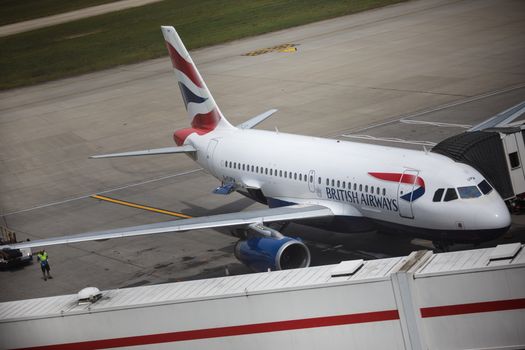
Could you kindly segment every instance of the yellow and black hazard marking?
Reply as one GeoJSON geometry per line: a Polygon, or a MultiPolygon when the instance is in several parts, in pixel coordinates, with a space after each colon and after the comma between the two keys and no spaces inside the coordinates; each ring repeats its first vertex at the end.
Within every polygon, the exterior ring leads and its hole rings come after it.
{"type": "Polygon", "coordinates": [[[100,195],[92,195],[91,198],[97,199],[113,203],[130,207],[145,210],[163,214],[188,219],[193,217],[180,213],[158,208],[143,205],[117,199],[100,195]]]}
{"type": "Polygon", "coordinates": [[[273,47],[256,50],[255,50],[242,55],[244,56],[255,56],[271,52],[296,52],[297,50],[297,44],[281,44],[283,45],[278,45],[273,47]]]}

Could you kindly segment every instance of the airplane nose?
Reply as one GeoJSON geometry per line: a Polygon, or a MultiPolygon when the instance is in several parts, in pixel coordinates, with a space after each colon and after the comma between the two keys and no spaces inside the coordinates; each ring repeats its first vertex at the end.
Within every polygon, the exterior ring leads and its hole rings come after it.
{"type": "Polygon", "coordinates": [[[477,214],[480,226],[481,229],[492,230],[507,230],[511,223],[511,219],[509,211],[507,207],[503,201],[500,203],[495,203],[486,209],[481,211],[477,214]]]}
{"type": "Polygon", "coordinates": [[[503,203],[499,203],[499,205],[495,207],[492,213],[489,213],[489,218],[490,218],[492,222],[493,228],[508,228],[511,224],[511,216],[505,204],[502,202],[503,203]]]}

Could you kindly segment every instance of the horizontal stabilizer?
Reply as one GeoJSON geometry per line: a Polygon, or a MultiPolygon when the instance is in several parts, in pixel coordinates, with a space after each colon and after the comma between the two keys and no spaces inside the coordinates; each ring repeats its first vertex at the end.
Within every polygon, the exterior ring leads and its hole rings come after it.
{"type": "Polygon", "coordinates": [[[104,158],[127,157],[132,156],[155,155],[179,153],[196,152],[196,150],[193,146],[187,145],[178,146],[162,148],[145,150],[125,152],[90,156],[90,158],[95,159],[104,158]]]}
{"type": "Polygon", "coordinates": [[[238,212],[164,222],[110,230],[62,236],[23,242],[1,246],[0,249],[7,248],[16,249],[49,246],[51,245],[75,243],[87,241],[97,241],[114,238],[119,238],[172,232],[176,232],[200,229],[239,226],[246,226],[256,223],[265,223],[308,219],[333,216],[332,211],[327,207],[316,205],[293,205],[284,207],[257,210],[242,212],[238,212]]]}
{"type": "Polygon", "coordinates": [[[241,124],[237,125],[237,128],[242,129],[250,129],[254,127],[262,122],[279,110],[276,109],[272,109],[256,116],[245,122],[241,124]]]}

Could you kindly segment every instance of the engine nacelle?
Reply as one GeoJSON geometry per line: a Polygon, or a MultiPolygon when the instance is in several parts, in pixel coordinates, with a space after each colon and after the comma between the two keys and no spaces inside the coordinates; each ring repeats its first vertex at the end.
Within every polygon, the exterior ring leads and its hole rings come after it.
{"type": "Polygon", "coordinates": [[[235,247],[235,255],[237,259],[254,270],[260,272],[270,270],[281,270],[306,267],[310,266],[310,252],[306,245],[300,240],[285,236],[279,239],[266,237],[255,237],[245,240],[238,241],[235,247]]]}

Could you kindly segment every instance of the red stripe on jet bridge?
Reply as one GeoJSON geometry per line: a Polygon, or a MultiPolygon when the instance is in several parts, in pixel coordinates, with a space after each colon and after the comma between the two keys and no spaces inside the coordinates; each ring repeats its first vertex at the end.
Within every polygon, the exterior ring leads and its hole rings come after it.
{"type": "Polygon", "coordinates": [[[202,88],[203,86],[198,74],[193,64],[185,60],[171,44],[167,42],[165,42],[174,68],[182,72],[197,86],[202,88]]]}
{"type": "Polygon", "coordinates": [[[476,313],[511,310],[524,309],[525,307],[525,298],[520,299],[516,299],[495,301],[461,304],[432,307],[421,308],[420,310],[422,318],[423,318],[458,315],[476,313]]]}
{"type": "Polygon", "coordinates": [[[253,334],[314,328],[354,324],[395,320],[399,320],[399,315],[397,310],[387,310],[375,312],[311,318],[234,326],[185,331],[157,334],[130,337],[109,339],[82,342],[23,348],[34,350],[51,350],[74,349],[85,350],[144,345],[173,342],[204,339],[253,334]]]}

